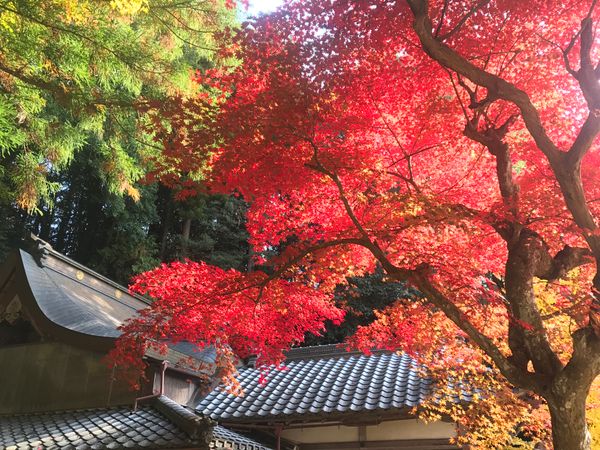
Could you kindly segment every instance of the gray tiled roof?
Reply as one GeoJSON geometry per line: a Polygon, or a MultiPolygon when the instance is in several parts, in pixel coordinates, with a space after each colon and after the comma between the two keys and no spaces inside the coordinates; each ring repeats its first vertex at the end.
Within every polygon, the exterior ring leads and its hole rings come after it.
{"type": "Polygon", "coordinates": [[[0,417],[0,448],[8,450],[104,450],[138,448],[182,448],[219,449],[224,448],[236,450],[270,450],[257,442],[219,426],[213,427],[210,421],[195,414],[165,397],[161,397],[148,404],[142,404],[136,412],[129,407],[118,407],[95,409],[63,411],[0,417]]]}
{"type": "MultiPolygon", "coordinates": [[[[26,305],[31,313],[38,313],[40,326],[47,325],[44,330],[56,340],[65,340],[58,336],[58,332],[69,332],[72,340],[83,342],[82,339],[94,338],[108,350],[114,346],[114,340],[120,336],[121,332],[118,328],[127,320],[137,315],[139,311],[149,306],[149,302],[141,296],[131,294],[127,288],[119,285],[57,252],[47,245],[42,245],[37,256],[19,249],[14,256],[15,260],[6,264],[16,264],[17,268],[22,271],[29,291],[33,298],[32,304],[26,305]]],[[[213,347],[200,348],[187,342],[169,343],[168,355],[157,354],[150,348],[146,355],[158,359],[168,359],[174,366],[190,357],[211,370],[205,370],[211,372],[214,368],[216,353],[213,347]]]]}
{"type": "Polygon", "coordinates": [[[417,405],[431,393],[432,381],[420,375],[417,364],[409,356],[383,352],[377,352],[369,356],[355,352],[348,353],[333,346],[321,346],[289,352],[285,370],[279,371],[274,369],[269,373],[265,384],[259,383],[259,370],[251,367],[240,368],[238,379],[244,391],[244,396],[235,397],[222,389],[213,391],[199,403],[196,410],[213,419],[228,422],[239,421],[252,422],[308,418],[313,415],[341,415],[369,411],[407,410],[417,405]]]}
{"type": "Polygon", "coordinates": [[[89,450],[132,448],[174,448],[191,447],[206,448],[210,426],[206,421],[192,436],[181,429],[161,412],[155,403],[142,405],[137,411],[132,411],[131,407],[118,407],[99,409],[78,410],[0,417],[0,448],[11,449],[66,449],[89,450]]]}
{"type": "Polygon", "coordinates": [[[244,450],[270,450],[269,448],[260,443],[240,434],[221,426],[215,426],[213,429],[213,437],[209,448],[217,450],[221,449],[244,450]]]}

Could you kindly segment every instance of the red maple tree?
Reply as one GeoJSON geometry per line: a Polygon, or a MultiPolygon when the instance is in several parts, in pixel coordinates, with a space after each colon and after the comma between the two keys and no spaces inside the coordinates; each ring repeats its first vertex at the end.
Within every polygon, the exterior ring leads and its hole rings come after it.
{"type": "Polygon", "coordinates": [[[168,133],[157,132],[157,139],[165,144],[169,158],[154,162],[157,178],[176,165],[206,164],[212,190],[240,193],[250,203],[248,226],[254,251],[267,272],[230,273],[191,262],[165,266],[137,278],[132,289],[157,299],[149,313],[128,325],[117,358],[158,338],[210,343],[225,351],[258,353],[265,364],[282,362],[282,350],[302,340],[304,331],[318,332],[324,319],[341,320],[341,313],[331,301],[332,290],[347,276],[371,271],[379,263],[391,281],[405,280],[420,291],[420,299],[400,299],[350,340],[359,348],[383,347],[406,350],[442,376],[462,377],[482,390],[481,400],[463,408],[431,406],[431,411],[453,414],[471,433],[472,444],[495,438],[518,427],[543,439],[544,403],[549,409],[554,449],[591,449],[586,422],[586,398],[600,370],[600,200],[600,151],[595,140],[600,130],[600,71],[594,27],[597,19],[596,1],[427,0],[293,1],[277,13],[250,22],[238,33],[232,50],[242,63],[228,71],[199,74],[196,81],[212,86],[216,95],[165,105],[162,113],[172,121],[168,133]],[[200,127],[189,118],[207,109],[215,112],[200,127]],[[481,431],[492,416],[502,418],[493,431],[481,431]]]}

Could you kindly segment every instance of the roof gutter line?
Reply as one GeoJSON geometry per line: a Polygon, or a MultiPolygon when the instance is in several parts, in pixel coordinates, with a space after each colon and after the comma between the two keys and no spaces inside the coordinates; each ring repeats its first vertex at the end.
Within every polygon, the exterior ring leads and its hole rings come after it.
{"type": "Polygon", "coordinates": [[[159,392],[155,394],[150,395],[136,398],[134,404],[133,411],[137,411],[138,405],[140,401],[151,399],[160,397],[160,396],[164,395],[164,389],[165,373],[168,366],[168,361],[163,360],[161,364],[162,368],[160,378],[160,385],[159,392]]]}

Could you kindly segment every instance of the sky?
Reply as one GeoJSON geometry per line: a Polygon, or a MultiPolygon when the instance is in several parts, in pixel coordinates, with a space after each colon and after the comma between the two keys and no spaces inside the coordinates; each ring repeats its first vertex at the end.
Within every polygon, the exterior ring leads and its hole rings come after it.
{"type": "Polygon", "coordinates": [[[248,15],[255,15],[259,13],[268,13],[273,11],[279,6],[283,3],[283,0],[250,0],[249,3],[248,15]]]}

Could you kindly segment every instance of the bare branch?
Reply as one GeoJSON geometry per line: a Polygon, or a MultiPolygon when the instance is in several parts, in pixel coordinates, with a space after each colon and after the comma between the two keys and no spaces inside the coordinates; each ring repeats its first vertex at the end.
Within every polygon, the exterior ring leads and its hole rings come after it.
{"type": "MultiPolygon", "coordinates": [[[[472,119],[470,117],[459,93],[451,71],[444,67],[445,70],[448,74],[454,91],[466,121],[468,122],[472,119]]],[[[458,81],[460,82],[460,77],[458,81]]]]}
{"type": "Polygon", "coordinates": [[[454,34],[459,31],[469,18],[478,10],[490,2],[490,0],[481,0],[478,4],[474,5],[460,20],[455,27],[445,34],[441,36],[434,36],[441,41],[447,40],[449,38],[454,34]]]}
{"type": "Polygon", "coordinates": [[[421,192],[421,190],[414,180],[411,157],[412,155],[408,153],[402,144],[397,134],[385,117],[378,104],[374,98],[371,93],[370,97],[377,111],[380,116],[382,121],[396,143],[402,151],[404,155],[404,159],[406,160],[409,173],[409,177],[406,177],[398,173],[394,172],[393,175],[401,179],[409,186],[411,186],[419,195],[421,192]]]}
{"type": "Polygon", "coordinates": [[[435,60],[444,66],[466,77],[478,85],[485,87],[489,93],[498,98],[512,102],[520,109],[524,122],[539,148],[551,161],[557,162],[560,157],[560,151],[547,134],[543,126],[538,112],[526,93],[512,84],[497,76],[484,71],[468,61],[445,44],[434,38],[432,34],[432,28],[427,9],[427,2],[423,0],[407,0],[415,18],[413,26],[420,40],[424,50],[435,60]]]}
{"type": "Polygon", "coordinates": [[[438,38],[440,32],[444,22],[445,16],[447,9],[449,0],[444,0],[444,2],[439,21],[435,31],[434,36],[436,38],[438,38]]]}

